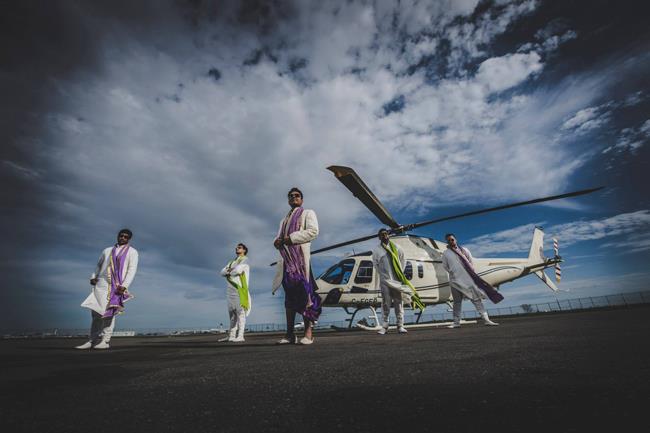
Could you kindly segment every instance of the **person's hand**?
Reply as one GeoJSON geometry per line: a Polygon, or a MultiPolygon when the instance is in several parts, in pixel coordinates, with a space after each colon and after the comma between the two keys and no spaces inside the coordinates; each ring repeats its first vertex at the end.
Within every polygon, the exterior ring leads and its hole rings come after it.
{"type": "Polygon", "coordinates": [[[124,294],[124,293],[127,289],[126,287],[122,286],[117,286],[116,288],[116,292],[120,295],[124,294]]]}
{"type": "Polygon", "coordinates": [[[97,278],[93,278],[91,279],[90,280],[90,284],[94,286],[97,284],[98,280],[97,278]]]}
{"type": "Polygon", "coordinates": [[[284,238],[283,243],[287,245],[293,245],[293,241],[292,243],[290,236],[289,238],[288,236],[284,238]]]}
{"type": "Polygon", "coordinates": [[[282,240],[283,239],[279,238],[274,241],[274,247],[279,250],[282,244],[282,240]]]}

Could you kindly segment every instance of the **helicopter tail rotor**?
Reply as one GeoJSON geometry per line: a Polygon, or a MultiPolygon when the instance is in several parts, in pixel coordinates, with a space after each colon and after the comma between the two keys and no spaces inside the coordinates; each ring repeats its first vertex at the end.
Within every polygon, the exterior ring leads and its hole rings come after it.
{"type": "MultiPolygon", "coordinates": [[[[553,246],[554,256],[555,260],[560,258],[559,253],[559,244],[557,239],[553,237],[553,246]]],[[[560,261],[555,262],[555,278],[558,283],[561,281],[561,272],[560,261]]]]}

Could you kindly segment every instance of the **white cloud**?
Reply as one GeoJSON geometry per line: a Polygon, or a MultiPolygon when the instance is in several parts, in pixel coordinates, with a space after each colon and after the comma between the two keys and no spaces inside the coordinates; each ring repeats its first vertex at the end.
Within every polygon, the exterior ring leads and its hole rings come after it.
{"type": "Polygon", "coordinates": [[[617,139],[616,144],[605,149],[604,149],[602,153],[608,153],[612,151],[619,153],[627,152],[625,153],[635,154],[639,149],[650,141],[650,118],[636,128],[625,128],[621,130],[617,139]]]}
{"type": "Polygon", "coordinates": [[[608,242],[601,245],[601,248],[608,249],[615,249],[622,253],[635,253],[650,250],[650,233],[642,233],[638,235],[630,236],[626,239],[617,241],[608,242]]]}
{"type": "MultiPolygon", "coordinates": [[[[550,239],[557,238],[562,248],[579,242],[595,240],[620,236],[626,236],[625,240],[611,241],[600,246],[604,248],[615,245],[633,245],[641,237],[636,248],[645,249],[650,228],[650,210],[640,210],[635,212],[625,213],[605,218],[594,220],[579,221],[544,227],[547,251],[551,246],[550,239]]],[[[485,255],[515,252],[527,252],[531,243],[534,226],[543,226],[543,221],[533,224],[528,224],[471,239],[468,244],[474,255],[485,255]]]]}
{"type": "MultiPolygon", "coordinates": [[[[270,30],[256,31],[225,18],[199,20],[190,28],[171,12],[165,34],[147,35],[125,26],[106,32],[98,45],[99,73],[80,72],[56,83],[56,92],[49,95],[47,110],[36,116],[40,128],[33,128],[37,167],[43,203],[53,214],[39,224],[78,246],[75,262],[89,268],[100,249],[113,241],[115,231],[126,224],[135,231],[134,245],[141,251],[143,268],[133,288],[143,293],[138,309],[145,316],[177,308],[179,321],[183,310],[197,303],[197,316],[208,317],[219,305],[199,303],[199,297],[214,302],[212,288],[220,283],[216,273],[230,257],[235,243],[244,241],[251,249],[253,294],[281,308],[281,301],[267,299],[273,270],[266,265],[277,257],[270,243],[287,208],[285,193],[294,184],[305,192],[306,206],[316,209],[322,229],[316,247],[367,234],[369,225],[377,224],[366,209],[324,169],[332,164],[352,166],[391,209],[409,208],[424,214],[437,206],[476,203],[496,203],[560,192],[586,158],[552,139],[564,120],[598,98],[605,77],[559,82],[553,89],[521,89],[508,97],[494,98],[491,93],[511,89],[543,71],[544,63],[538,52],[512,53],[484,60],[474,77],[463,69],[468,60],[480,60],[486,45],[538,5],[535,1],[515,2],[484,13],[474,23],[467,20],[477,1],[451,2],[402,2],[398,7],[380,1],[376,8],[353,2],[296,2],[295,15],[269,23],[270,30]],[[404,73],[420,56],[437,55],[442,38],[450,41],[449,67],[459,74],[430,83],[422,69],[404,73]],[[404,109],[385,116],[381,107],[400,94],[404,96],[404,109]],[[305,60],[297,70],[290,68],[291,59],[305,60]],[[218,79],[207,74],[213,67],[219,71],[218,79]],[[263,53],[255,63],[253,53],[263,53]]],[[[504,235],[502,244],[522,245],[525,229],[504,235]]],[[[59,256],[59,244],[53,241],[37,253],[50,257],[59,256]]],[[[79,288],[84,287],[87,272],[71,278],[79,288]]],[[[2,165],[19,173],[21,166],[6,160],[2,165]]]]}
{"type": "Polygon", "coordinates": [[[489,92],[497,92],[505,90],[519,84],[532,75],[539,72],[543,66],[540,61],[540,56],[534,52],[524,54],[522,53],[510,54],[496,58],[491,58],[484,61],[480,66],[476,76],[476,81],[486,87],[489,92]]]}
{"type": "Polygon", "coordinates": [[[590,107],[580,110],[562,124],[561,130],[572,130],[572,132],[582,134],[601,127],[608,123],[610,116],[608,109],[607,111],[608,103],[600,106],[590,107]]]}

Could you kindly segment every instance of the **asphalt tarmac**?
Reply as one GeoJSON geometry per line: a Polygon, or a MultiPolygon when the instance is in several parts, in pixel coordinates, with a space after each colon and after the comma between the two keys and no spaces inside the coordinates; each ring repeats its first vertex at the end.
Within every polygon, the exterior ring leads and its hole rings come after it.
{"type": "Polygon", "coordinates": [[[114,338],[110,351],[78,351],[71,348],[83,341],[76,339],[0,340],[1,371],[0,426],[3,432],[339,432],[568,432],[625,431],[635,425],[635,431],[649,431],[650,391],[650,305],[631,308],[531,316],[499,320],[502,326],[467,325],[459,329],[414,329],[406,335],[389,334],[383,337],[366,331],[318,333],[312,346],[276,346],[276,336],[265,334],[247,336],[246,343],[216,343],[216,336],[136,338],[114,338]]]}

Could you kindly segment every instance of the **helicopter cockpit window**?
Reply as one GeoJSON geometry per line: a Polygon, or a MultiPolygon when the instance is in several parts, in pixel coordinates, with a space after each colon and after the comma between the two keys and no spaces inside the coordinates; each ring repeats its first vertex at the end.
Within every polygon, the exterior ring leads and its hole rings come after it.
{"type": "Polygon", "coordinates": [[[372,261],[365,260],[360,263],[354,282],[358,284],[372,283],[373,271],[373,265],[372,261]]]}
{"type": "Polygon", "coordinates": [[[355,263],[355,259],[346,259],[333,266],[324,273],[321,279],[328,283],[333,284],[346,284],[349,280],[353,270],[355,263]]]}
{"type": "Polygon", "coordinates": [[[418,276],[420,279],[424,277],[424,267],[422,263],[418,263],[418,276]]]}
{"type": "Polygon", "coordinates": [[[405,276],[408,280],[412,280],[413,276],[413,267],[411,262],[407,260],[406,265],[404,270],[404,274],[405,276]]]}

